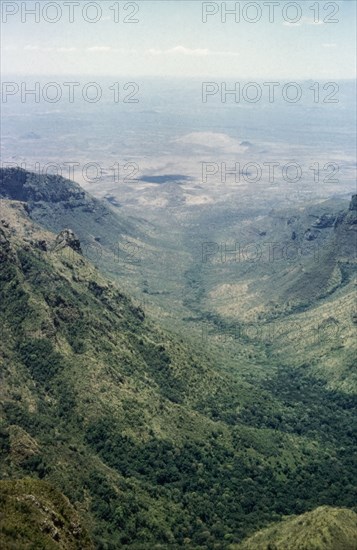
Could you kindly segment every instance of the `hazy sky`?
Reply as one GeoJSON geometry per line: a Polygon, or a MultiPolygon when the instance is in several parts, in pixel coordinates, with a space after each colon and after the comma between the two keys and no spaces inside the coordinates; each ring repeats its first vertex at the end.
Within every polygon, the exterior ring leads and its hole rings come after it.
{"type": "Polygon", "coordinates": [[[355,49],[356,45],[355,19],[356,15],[356,0],[340,0],[336,2],[300,0],[296,2],[276,1],[273,23],[268,20],[272,17],[272,3],[261,0],[254,2],[202,2],[198,0],[166,0],[108,1],[48,2],[43,0],[37,3],[40,7],[40,21],[36,23],[34,15],[27,15],[20,5],[25,4],[28,10],[37,2],[1,1],[2,15],[2,73],[35,74],[62,74],[154,76],[163,75],[182,77],[193,76],[225,76],[231,78],[314,78],[354,78],[356,69],[355,49]],[[229,9],[235,8],[241,22],[235,22],[235,15],[227,14],[226,22],[222,22],[224,6],[229,9]],[[202,20],[205,12],[216,12],[207,16],[206,24],[202,20]],[[123,22],[125,18],[139,21],[135,23],[123,22]],[[57,22],[51,23],[45,20],[57,18],[57,22]],[[246,21],[261,17],[256,23],[246,21]],[[324,20],[334,19],[339,21],[328,23],[324,20]],[[70,23],[71,11],[75,21],[70,23]],[[84,19],[96,20],[92,24],[84,19]],[[288,22],[297,18],[297,23],[288,22]],[[119,23],[113,20],[119,16],[119,23]]]}

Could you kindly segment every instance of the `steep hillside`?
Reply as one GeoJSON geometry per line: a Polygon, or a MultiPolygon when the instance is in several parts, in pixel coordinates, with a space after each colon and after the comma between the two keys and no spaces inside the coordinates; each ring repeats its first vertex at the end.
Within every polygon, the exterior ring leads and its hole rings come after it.
{"type": "Polygon", "coordinates": [[[357,514],[347,509],[337,509],[325,506],[293,518],[289,518],[268,528],[261,531],[239,545],[232,545],[232,550],[357,550],[357,514]]]}
{"type": "Polygon", "coordinates": [[[65,497],[46,482],[28,478],[20,481],[0,481],[0,539],[2,548],[6,550],[25,550],[32,548],[47,550],[93,550],[93,546],[86,531],[81,525],[78,514],[65,497]]]}
{"type": "Polygon", "coordinates": [[[333,201],[290,211],[273,211],[267,216],[261,216],[240,222],[222,219],[208,239],[201,263],[196,263],[197,274],[202,280],[202,292],[201,307],[213,310],[218,315],[247,322],[254,322],[263,318],[273,318],[307,308],[332,294],[350,281],[356,272],[357,260],[357,219],[356,200],[352,198],[351,204],[333,201]]]}
{"type": "Polygon", "coordinates": [[[300,417],[300,398],[298,393],[288,408],[263,388],[237,382],[234,378],[218,373],[204,356],[199,357],[181,342],[151,324],[112,283],[105,280],[82,256],[80,244],[71,231],[63,232],[57,237],[32,225],[21,202],[2,202],[1,257],[1,319],[3,334],[1,345],[2,383],[2,471],[9,478],[30,475],[49,480],[76,504],[98,547],[123,544],[138,548],[154,542],[164,546],[186,543],[198,548],[236,540],[283,513],[295,513],[325,501],[353,505],[353,473],[351,469],[352,414],[343,395],[330,396],[338,409],[332,417],[328,409],[329,397],[318,387],[303,399],[315,407],[314,416],[329,424],[321,433],[314,419],[300,417]]]}
{"type": "MultiPolygon", "coordinates": [[[[238,227],[239,221],[228,219],[224,227],[224,220],[218,220],[207,240],[211,243],[204,260],[193,262],[191,268],[186,274],[186,291],[185,304],[192,312],[187,324],[192,333],[201,325],[207,346],[220,348],[223,355],[229,356],[232,364],[236,356],[242,359],[251,357],[256,364],[275,363],[296,367],[308,377],[318,377],[330,390],[337,389],[356,394],[357,388],[355,364],[357,335],[356,328],[357,219],[356,196],[349,203],[333,201],[310,206],[300,210],[273,212],[268,216],[247,220],[238,227]]],[[[281,376],[273,376],[272,387],[280,387],[281,376]]]]}
{"type": "Polygon", "coordinates": [[[215,357],[208,357],[203,348],[192,349],[183,340],[156,325],[112,282],[104,278],[84,257],[82,243],[70,229],[63,227],[57,236],[32,222],[26,202],[3,200],[0,204],[0,321],[2,329],[0,344],[1,391],[0,466],[2,479],[9,481],[29,477],[47,481],[68,498],[97,549],[131,548],[226,548],[285,515],[302,513],[321,505],[353,507],[356,485],[353,395],[340,388],[331,390],[318,380],[272,359],[259,367],[267,369],[263,382],[254,377],[254,364],[235,363],[237,373],[224,373],[215,357]],[[242,381],[239,371],[250,366],[251,381],[242,381]]]}
{"type": "Polygon", "coordinates": [[[82,244],[83,254],[95,264],[101,267],[106,273],[118,276],[134,271],[140,258],[139,251],[144,249],[149,250],[152,245],[149,236],[151,227],[142,219],[137,218],[133,219],[122,213],[120,217],[103,201],[98,200],[86,192],[75,182],[53,175],[46,176],[33,173],[17,168],[4,169],[0,167],[0,198],[24,202],[27,206],[27,211],[31,219],[50,231],[57,233],[66,228],[72,229],[78,236],[82,244]]]}

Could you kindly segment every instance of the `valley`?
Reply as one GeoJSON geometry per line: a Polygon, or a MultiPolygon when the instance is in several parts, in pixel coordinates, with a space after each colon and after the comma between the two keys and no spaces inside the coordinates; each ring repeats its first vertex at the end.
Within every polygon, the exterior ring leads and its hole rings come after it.
{"type": "MultiPolygon", "coordinates": [[[[239,216],[214,213],[206,226],[195,217],[162,213],[162,230],[169,220],[175,231],[163,231],[149,219],[127,214],[91,196],[74,183],[54,176],[42,177],[16,169],[1,170],[0,189],[1,201],[2,405],[2,484],[18,478],[44,480],[63,493],[74,507],[96,548],[147,548],[153,544],[158,548],[233,548],[266,525],[325,506],[354,508],[355,456],[354,416],[356,403],[355,344],[355,274],[356,201],[328,201],[302,208],[239,216]],[[237,257],[236,234],[242,247],[267,241],[289,246],[294,236],[296,256],[275,257],[271,245],[262,261],[250,262],[250,252],[237,257]],[[205,258],[201,251],[203,243],[211,243],[205,258]]],[[[37,541],[38,529],[26,535],[37,541]]]]}
{"type": "Polygon", "coordinates": [[[357,313],[356,2],[349,0],[243,1],[153,0],[81,2],[9,1],[1,2],[0,262],[0,550],[357,550],[357,313]]]}

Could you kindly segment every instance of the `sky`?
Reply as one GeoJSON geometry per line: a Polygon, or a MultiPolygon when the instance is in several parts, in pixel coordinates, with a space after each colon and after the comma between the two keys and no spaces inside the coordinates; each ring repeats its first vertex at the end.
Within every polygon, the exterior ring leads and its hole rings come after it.
{"type": "Polygon", "coordinates": [[[110,0],[86,1],[29,2],[1,0],[1,65],[3,74],[38,75],[105,75],[126,76],[213,77],[269,79],[343,79],[356,77],[356,0],[318,1],[302,0],[291,2],[286,0],[271,2],[261,0],[254,2],[203,2],[199,0],[139,0],[135,2],[110,0]],[[34,9],[38,3],[38,22],[26,10],[34,9]],[[224,15],[224,11],[234,9],[236,13],[224,15]]]}

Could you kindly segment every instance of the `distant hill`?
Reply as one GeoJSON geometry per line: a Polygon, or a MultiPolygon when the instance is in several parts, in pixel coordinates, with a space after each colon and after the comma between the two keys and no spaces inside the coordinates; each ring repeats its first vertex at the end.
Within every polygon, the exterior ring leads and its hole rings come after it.
{"type": "Polygon", "coordinates": [[[226,226],[215,231],[209,240],[216,244],[215,251],[207,254],[207,259],[199,266],[202,276],[202,283],[207,295],[207,301],[202,303],[202,307],[208,306],[211,299],[214,306],[214,295],[222,295],[221,303],[217,300],[217,312],[234,319],[234,312],[239,313],[240,319],[255,320],[259,317],[275,317],[310,307],[350,282],[357,270],[357,217],[356,200],[354,195],[350,203],[339,201],[329,201],[293,210],[276,210],[265,216],[260,216],[256,221],[253,217],[244,224],[244,233],[239,226],[239,222],[228,220],[226,226]],[[222,293],[220,289],[226,285],[231,292],[222,293]],[[244,287],[246,289],[240,300],[240,292],[244,287]]]}
{"type": "Polygon", "coordinates": [[[232,545],[231,550],[357,550],[357,514],[351,510],[334,508],[323,506],[294,518],[288,518],[259,532],[239,545],[232,545]]]}

